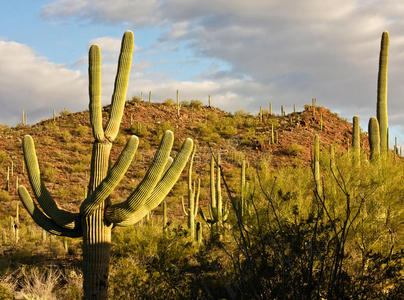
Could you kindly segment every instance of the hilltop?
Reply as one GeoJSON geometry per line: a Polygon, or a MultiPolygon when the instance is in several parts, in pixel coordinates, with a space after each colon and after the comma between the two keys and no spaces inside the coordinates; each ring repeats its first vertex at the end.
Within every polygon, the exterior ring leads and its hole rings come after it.
{"type": "MultiPolygon", "coordinates": [[[[314,115],[310,105],[306,105],[304,111],[287,114],[283,116],[271,115],[265,110],[261,119],[242,111],[231,114],[213,107],[201,106],[199,102],[183,105],[178,118],[176,105],[131,101],[127,101],[119,135],[112,150],[112,162],[117,158],[129,135],[134,134],[140,138],[140,144],[134,160],[126,175],[112,197],[116,200],[123,200],[133,189],[145,173],[153,158],[163,132],[169,128],[175,132],[174,150],[177,150],[184,139],[191,136],[198,144],[194,167],[195,172],[202,177],[202,203],[208,202],[208,164],[211,151],[221,153],[223,169],[230,181],[237,181],[239,172],[234,172],[244,157],[254,166],[258,157],[264,157],[273,168],[310,163],[313,135],[318,134],[323,145],[335,144],[340,151],[346,151],[347,141],[352,139],[352,125],[324,107],[316,107],[314,115]],[[272,125],[274,129],[274,143],[272,143],[272,125]],[[322,118],[322,130],[320,124],[322,118]]],[[[12,157],[14,168],[10,181],[10,194],[13,200],[18,200],[15,190],[15,181],[18,176],[19,183],[29,187],[28,178],[24,171],[21,142],[24,135],[30,134],[34,139],[42,175],[51,193],[63,208],[76,211],[85,193],[90,163],[92,136],[89,121],[89,111],[70,113],[66,111],[54,119],[44,120],[31,126],[19,125],[15,128],[3,128],[1,132],[0,148],[0,188],[5,189],[7,166],[11,166],[12,157]]],[[[186,195],[186,187],[184,181],[180,179],[168,197],[174,197],[178,209],[173,210],[180,215],[178,195],[186,195]]],[[[368,142],[366,134],[362,134],[361,141],[363,147],[368,150],[368,142]]],[[[106,106],[103,111],[105,121],[110,107],[106,106]]],[[[4,213],[10,206],[3,202],[1,208],[4,213]]],[[[184,169],[183,176],[187,173],[184,169]]]]}

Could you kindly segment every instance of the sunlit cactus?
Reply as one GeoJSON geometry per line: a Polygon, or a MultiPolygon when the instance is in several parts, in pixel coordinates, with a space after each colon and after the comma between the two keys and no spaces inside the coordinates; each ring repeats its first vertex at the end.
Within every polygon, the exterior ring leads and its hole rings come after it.
{"type": "Polygon", "coordinates": [[[160,204],[176,182],[185,166],[193,147],[193,141],[187,138],[171,165],[169,156],[173,144],[174,136],[171,131],[166,131],[161,141],[159,148],[149,169],[140,183],[124,202],[111,204],[110,195],[114,189],[120,182],[131,163],[138,145],[138,139],[135,135],[129,138],[125,147],[113,166],[109,168],[110,154],[112,144],[118,134],[124,109],[134,46],[134,37],[132,32],[128,31],[123,36],[114,90],[108,120],[105,127],[103,125],[101,99],[101,55],[100,48],[96,45],[91,46],[89,52],[89,101],[90,121],[94,139],[92,153],[89,184],[87,196],[82,203],[78,213],[69,212],[60,208],[46,188],[41,176],[33,139],[28,135],[23,138],[23,150],[30,183],[39,206],[34,202],[24,186],[19,186],[18,193],[26,209],[36,223],[47,231],[53,234],[70,237],[82,237],[83,261],[83,286],[85,299],[107,299],[108,278],[111,240],[111,229],[116,226],[129,226],[139,221],[153,209],[160,204]]]}
{"type": "Polygon", "coordinates": [[[387,100],[387,77],[388,63],[389,41],[389,33],[386,31],[382,33],[379,62],[378,83],[377,88],[377,118],[379,123],[380,137],[380,149],[381,153],[386,154],[388,150],[388,123],[387,100]]]}

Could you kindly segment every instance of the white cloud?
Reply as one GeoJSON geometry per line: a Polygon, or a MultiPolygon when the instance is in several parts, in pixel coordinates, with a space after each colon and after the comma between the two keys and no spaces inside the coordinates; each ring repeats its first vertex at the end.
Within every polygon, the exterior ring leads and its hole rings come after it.
{"type": "Polygon", "coordinates": [[[65,66],[52,63],[45,58],[36,55],[32,49],[25,45],[19,43],[0,40],[0,104],[2,108],[0,111],[0,123],[16,124],[23,108],[27,113],[29,122],[37,121],[43,118],[49,118],[53,110],[59,111],[65,107],[75,110],[86,109],[88,99],[86,78],[78,71],[69,70],[65,66]]]}
{"type": "MultiPolygon", "coordinates": [[[[195,54],[205,57],[213,57],[224,61],[232,66],[233,78],[248,78],[254,80],[258,86],[266,88],[251,91],[247,108],[251,110],[256,109],[270,98],[277,104],[291,105],[295,102],[302,105],[309,102],[312,96],[316,96],[320,104],[336,110],[349,119],[359,111],[363,121],[375,113],[377,70],[381,31],[389,30],[391,39],[389,69],[389,109],[391,124],[404,128],[402,97],[404,90],[401,80],[404,76],[404,71],[401,67],[404,63],[404,2],[396,0],[309,0],[305,1],[271,0],[233,0],[209,0],[201,2],[196,0],[147,1],[108,1],[82,0],[67,1],[59,0],[45,7],[43,14],[48,17],[76,17],[102,23],[130,24],[134,26],[158,26],[166,33],[160,41],[173,44],[179,41],[186,41],[193,47],[195,54]],[[258,94],[259,90],[268,94],[258,94]]],[[[207,81],[227,80],[217,73],[215,77],[205,77],[207,81]]],[[[247,81],[240,85],[250,86],[251,82],[247,81]]]]}

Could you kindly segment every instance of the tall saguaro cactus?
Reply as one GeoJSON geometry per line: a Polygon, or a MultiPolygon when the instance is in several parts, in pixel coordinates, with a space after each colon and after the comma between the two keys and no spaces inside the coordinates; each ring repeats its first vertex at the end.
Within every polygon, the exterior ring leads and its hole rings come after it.
{"type": "Polygon", "coordinates": [[[386,30],[382,35],[380,52],[379,61],[378,84],[377,89],[377,118],[379,123],[380,137],[380,147],[381,153],[386,154],[388,149],[388,124],[387,101],[387,80],[388,58],[389,38],[389,34],[386,30]]]}
{"type": "Polygon", "coordinates": [[[104,129],[102,119],[101,92],[101,57],[100,48],[96,45],[91,46],[89,52],[89,101],[90,121],[94,138],[91,161],[90,177],[87,196],[82,203],[78,213],[72,213],[61,209],[53,199],[41,178],[33,139],[28,135],[23,138],[23,150],[30,183],[40,208],[32,199],[24,186],[20,186],[18,190],[20,198],[28,212],[36,223],[44,229],[53,234],[70,237],[82,237],[83,261],[83,286],[85,299],[107,299],[108,278],[111,240],[111,231],[114,226],[129,226],[139,221],[162,201],[176,182],[185,165],[192,150],[193,144],[192,139],[186,139],[172,164],[169,157],[174,137],[172,131],[166,131],[162,139],[158,150],[151,165],[144,178],[126,200],[120,203],[112,204],[109,196],[123,177],[133,158],[138,145],[138,137],[132,136],[111,169],[109,165],[111,147],[118,133],[124,109],[134,44],[134,37],[132,32],[128,31],[123,36],[117,72],[109,115],[109,119],[104,129]],[[166,164],[171,164],[167,171],[166,164]]]}

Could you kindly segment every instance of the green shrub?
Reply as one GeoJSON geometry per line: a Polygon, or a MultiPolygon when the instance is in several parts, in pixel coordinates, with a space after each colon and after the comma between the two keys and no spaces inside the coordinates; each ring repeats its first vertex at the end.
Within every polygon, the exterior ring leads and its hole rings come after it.
{"type": "Polygon", "coordinates": [[[191,100],[190,105],[192,107],[198,109],[200,109],[203,105],[202,101],[198,100],[191,100]]]}
{"type": "Polygon", "coordinates": [[[185,107],[190,107],[191,106],[191,102],[187,100],[184,100],[180,101],[180,106],[185,107]]]}
{"type": "Polygon", "coordinates": [[[89,131],[89,128],[86,126],[78,125],[73,131],[73,135],[81,137],[88,135],[89,131]]]}
{"type": "Polygon", "coordinates": [[[0,189],[0,201],[3,203],[7,203],[11,200],[11,196],[9,195],[8,191],[0,189]]]}
{"type": "Polygon", "coordinates": [[[246,117],[250,115],[250,113],[244,110],[237,110],[236,112],[235,110],[234,116],[246,117]]]}
{"type": "Polygon", "coordinates": [[[4,151],[0,151],[0,164],[1,164],[7,161],[8,159],[8,154],[4,151]]]}
{"type": "Polygon", "coordinates": [[[163,104],[167,106],[172,106],[176,103],[175,102],[172,98],[167,98],[169,99],[164,100],[163,104]]]}
{"type": "Polygon", "coordinates": [[[288,145],[283,147],[283,150],[285,154],[292,156],[299,156],[303,151],[303,146],[299,145],[295,143],[288,145]]]}
{"type": "Polygon", "coordinates": [[[70,132],[67,130],[63,130],[61,133],[61,140],[66,143],[70,142],[72,140],[72,136],[70,132]]]}
{"type": "Polygon", "coordinates": [[[62,116],[67,116],[72,114],[73,113],[65,108],[59,112],[59,115],[62,116]]]}
{"type": "Polygon", "coordinates": [[[132,125],[130,128],[130,133],[139,137],[144,137],[148,134],[147,125],[139,122],[134,123],[136,124],[132,124],[132,125]]]}
{"type": "Polygon", "coordinates": [[[143,99],[142,98],[137,96],[133,96],[130,101],[135,103],[139,103],[143,101],[143,99]]]}
{"type": "Polygon", "coordinates": [[[45,167],[41,170],[41,174],[44,180],[49,182],[53,182],[56,176],[56,170],[51,164],[47,163],[45,163],[45,167]]]}
{"type": "Polygon", "coordinates": [[[15,299],[13,295],[9,289],[5,286],[2,284],[0,284],[0,300],[13,300],[15,299]]]}

